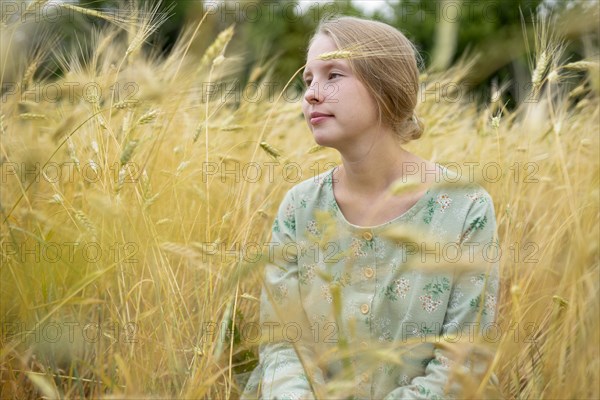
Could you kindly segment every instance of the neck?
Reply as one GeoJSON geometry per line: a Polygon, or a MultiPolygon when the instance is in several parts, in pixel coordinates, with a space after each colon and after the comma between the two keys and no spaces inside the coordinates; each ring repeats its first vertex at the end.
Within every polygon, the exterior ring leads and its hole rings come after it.
{"type": "Polygon", "coordinates": [[[372,197],[384,194],[393,182],[400,179],[424,181],[422,171],[428,171],[432,169],[428,174],[433,174],[433,163],[425,160],[403,149],[392,135],[382,135],[369,145],[361,146],[353,146],[353,152],[340,150],[342,157],[342,164],[335,173],[336,185],[341,186],[347,191],[359,196],[372,197]]]}

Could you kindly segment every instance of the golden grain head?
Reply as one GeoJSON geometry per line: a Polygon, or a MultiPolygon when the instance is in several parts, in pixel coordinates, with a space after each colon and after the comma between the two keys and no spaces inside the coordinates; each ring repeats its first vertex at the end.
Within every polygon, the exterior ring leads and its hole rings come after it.
{"type": "Polygon", "coordinates": [[[312,154],[320,151],[325,149],[326,147],[318,145],[313,145],[307,152],[307,154],[312,154]]]}
{"type": "Polygon", "coordinates": [[[533,70],[531,81],[535,90],[541,85],[544,74],[548,68],[549,57],[546,51],[542,51],[537,60],[536,68],[533,70]]]}
{"type": "Polygon", "coordinates": [[[260,143],[260,147],[268,154],[276,160],[281,156],[281,152],[270,145],[266,142],[265,143],[264,141],[260,143]]]}
{"type": "Polygon", "coordinates": [[[128,141],[123,150],[120,157],[120,165],[122,166],[128,163],[132,157],[133,153],[137,146],[139,142],[138,140],[132,140],[128,141]]]}
{"type": "Polygon", "coordinates": [[[139,118],[137,123],[138,125],[142,125],[147,124],[154,121],[157,117],[159,113],[158,110],[150,110],[144,114],[139,118]]]}
{"type": "Polygon", "coordinates": [[[561,66],[561,68],[581,71],[592,70],[596,70],[600,69],[600,63],[596,62],[581,60],[583,61],[580,61],[569,63],[565,65],[561,66]]]}
{"type": "Polygon", "coordinates": [[[223,131],[236,131],[243,130],[245,127],[242,125],[234,124],[230,124],[232,125],[227,125],[220,128],[223,131]]]}
{"type": "Polygon", "coordinates": [[[43,120],[47,119],[47,116],[45,114],[27,113],[23,113],[19,115],[20,118],[24,120],[43,120]]]}
{"type": "Polygon", "coordinates": [[[215,59],[224,52],[227,46],[231,40],[234,34],[234,25],[231,25],[230,27],[220,32],[214,42],[208,47],[203,56],[200,62],[199,67],[200,68],[214,63],[215,59]]]}
{"type": "Polygon", "coordinates": [[[569,302],[560,296],[556,295],[555,294],[552,298],[555,303],[560,307],[562,308],[566,308],[569,304],[569,302]]]}
{"type": "Polygon", "coordinates": [[[336,51],[324,53],[316,57],[320,60],[344,59],[348,59],[354,57],[355,53],[351,51],[341,50],[340,51],[336,51]]]}

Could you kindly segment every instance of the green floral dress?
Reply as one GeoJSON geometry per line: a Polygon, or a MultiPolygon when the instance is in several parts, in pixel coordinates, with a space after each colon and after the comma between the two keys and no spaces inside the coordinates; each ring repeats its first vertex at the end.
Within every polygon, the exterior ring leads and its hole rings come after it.
{"type": "Polygon", "coordinates": [[[333,394],[346,391],[343,398],[364,399],[436,399],[459,398],[461,386],[451,375],[483,376],[489,363],[475,357],[478,349],[498,339],[494,325],[499,282],[498,267],[498,245],[493,204],[490,195],[477,183],[458,183],[446,168],[439,166],[445,178],[436,183],[405,213],[384,224],[371,227],[359,227],[348,222],[337,205],[333,192],[332,179],[334,169],[300,183],[286,193],[273,224],[271,245],[272,257],[266,267],[261,298],[260,325],[264,339],[259,348],[260,361],[247,382],[242,398],[289,399],[312,398],[319,392],[321,398],[333,398],[333,394]]]}

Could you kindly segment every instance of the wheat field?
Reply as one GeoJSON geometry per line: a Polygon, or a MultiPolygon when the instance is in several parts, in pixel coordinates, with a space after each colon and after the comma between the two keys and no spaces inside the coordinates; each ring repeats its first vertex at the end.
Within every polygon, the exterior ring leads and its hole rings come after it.
{"type": "MultiPolygon", "coordinates": [[[[203,36],[203,21],[197,21],[182,33],[173,50],[164,57],[142,45],[163,20],[158,14],[140,13],[140,18],[114,18],[64,3],[72,11],[111,22],[78,49],[55,53],[56,40],[49,36],[24,63],[12,65],[20,21],[2,24],[2,105],[0,125],[2,174],[1,209],[2,226],[0,392],[1,398],[237,398],[244,375],[256,363],[257,343],[240,336],[235,326],[257,320],[262,264],[260,243],[267,243],[274,215],[285,190],[340,163],[334,150],[317,147],[301,114],[300,95],[294,93],[296,77],[267,95],[271,77],[267,66],[256,65],[250,73],[250,85],[237,86],[230,97],[223,88],[241,71],[240,57],[225,52],[236,26],[220,32],[199,60],[189,52],[190,44],[203,36]],[[38,70],[43,59],[55,54],[65,73],[57,78],[38,70]],[[88,55],[82,63],[77,51],[88,55]]],[[[406,147],[423,157],[472,173],[493,197],[501,245],[501,293],[493,370],[498,378],[497,397],[509,399],[567,399],[600,398],[599,301],[599,108],[600,72],[596,48],[582,62],[562,59],[559,39],[551,34],[552,23],[538,22],[527,100],[508,110],[501,86],[483,106],[455,87],[466,79],[473,62],[464,60],[443,73],[422,72],[423,92],[417,111],[425,123],[425,135],[406,147]]],[[[469,396],[482,397],[475,386],[469,396]]]]}

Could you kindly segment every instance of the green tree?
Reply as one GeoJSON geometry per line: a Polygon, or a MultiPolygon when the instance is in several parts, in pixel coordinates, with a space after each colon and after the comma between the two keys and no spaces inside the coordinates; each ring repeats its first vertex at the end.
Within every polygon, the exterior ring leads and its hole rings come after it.
{"type": "Polygon", "coordinates": [[[253,10],[243,10],[236,42],[232,44],[231,52],[241,51],[246,55],[247,71],[253,65],[260,65],[269,60],[273,60],[271,80],[285,84],[296,71],[304,64],[308,42],[321,18],[326,15],[334,13],[341,13],[351,15],[360,15],[359,10],[355,8],[349,0],[332,3],[312,3],[309,8],[302,7],[297,0],[283,0],[275,3],[271,0],[259,0],[253,3],[260,6],[260,17],[256,18],[257,13],[253,10]]]}

